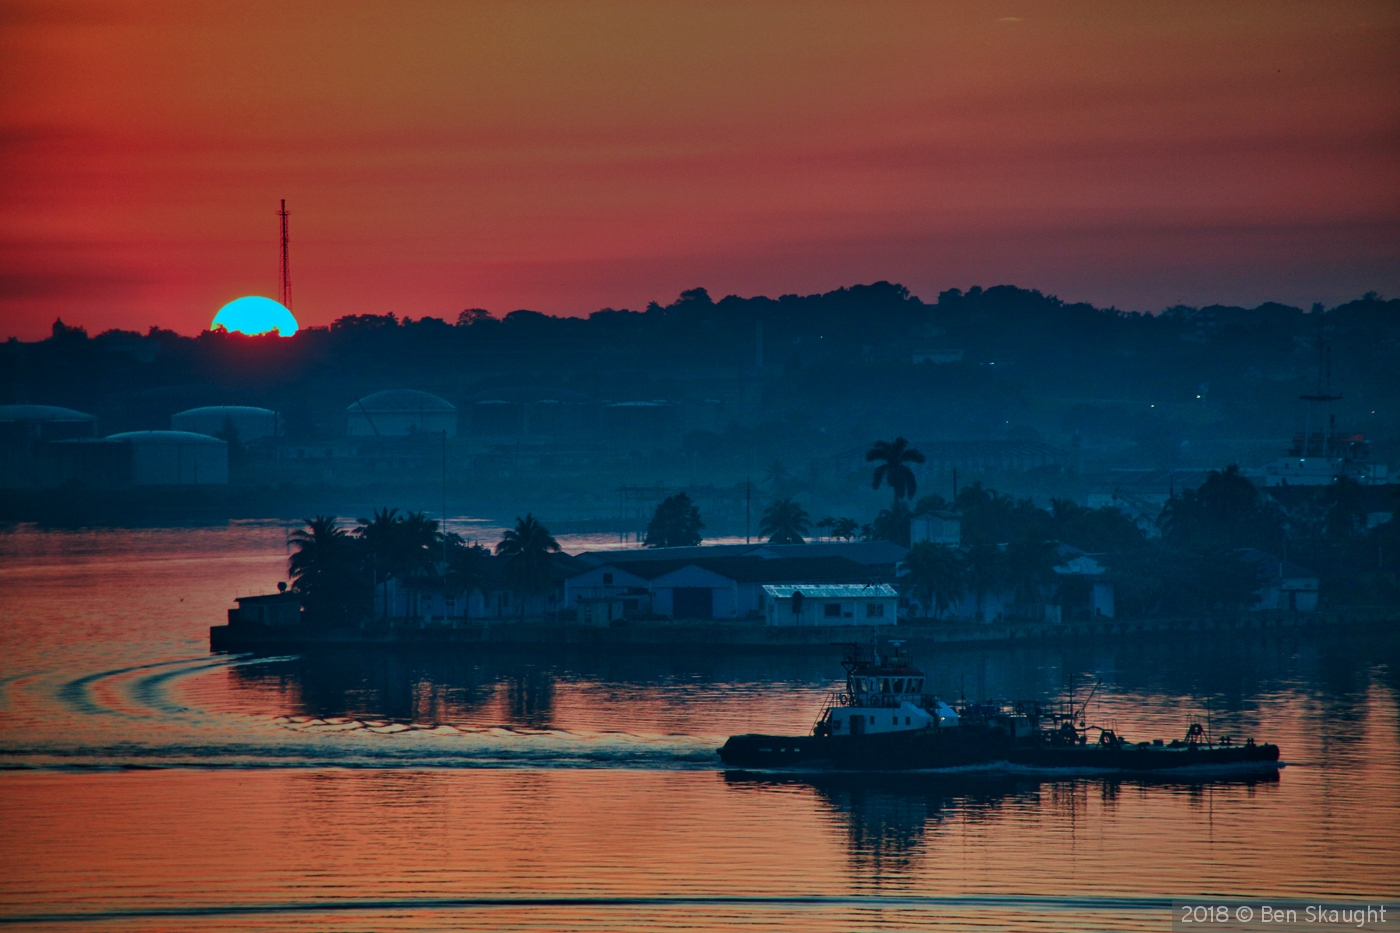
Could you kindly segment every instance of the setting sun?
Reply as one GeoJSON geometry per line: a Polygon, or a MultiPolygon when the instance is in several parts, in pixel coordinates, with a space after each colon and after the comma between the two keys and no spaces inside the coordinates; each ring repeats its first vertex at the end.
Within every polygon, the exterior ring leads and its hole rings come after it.
{"type": "Polygon", "coordinates": [[[289,310],[277,301],[259,296],[246,296],[235,300],[223,306],[215,316],[211,324],[211,329],[223,328],[231,332],[253,335],[265,334],[275,331],[285,337],[294,335],[299,328],[298,322],[289,310]]]}

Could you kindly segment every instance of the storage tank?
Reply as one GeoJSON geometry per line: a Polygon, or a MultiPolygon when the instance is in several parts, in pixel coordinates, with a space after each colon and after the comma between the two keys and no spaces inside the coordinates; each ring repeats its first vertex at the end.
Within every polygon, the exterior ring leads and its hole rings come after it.
{"type": "Polygon", "coordinates": [[[228,446],[225,441],[204,434],[182,431],[135,431],[103,437],[103,444],[126,444],[131,450],[131,484],[136,485],[195,485],[228,484],[228,446]]]}
{"type": "Polygon", "coordinates": [[[195,433],[218,437],[226,434],[226,426],[232,424],[239,441],[245,442],[266,437],[276,437],[281,431],[281,419],[278,412],[265,408],[245,406],[207,406],[175,413],[170,420],[170,430],[195,433]]]}
{"type": "Polygon", "coordinates": [[[97,419],[92,415],[59,406],[17,404],[0,406],[0,487],[15,488],[47,485],[51,480],[46,474],[49,469],[41,452],[47,443],[78,438],[94,438],[97,432],[97,419]]]}
{"type": "Polygon", "coordinates": [[[353,436],[403,436],[423,433],[439,434],[446,430],[448,436],[457,436],[457,408],[436,395],[416,390],[396,389],[378,392],[361,398],[347,407],[347,434],[353,436]]]}

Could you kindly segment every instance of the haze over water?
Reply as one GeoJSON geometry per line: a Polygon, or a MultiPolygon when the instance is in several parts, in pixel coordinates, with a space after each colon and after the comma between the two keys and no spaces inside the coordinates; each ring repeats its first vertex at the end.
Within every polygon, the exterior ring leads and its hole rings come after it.
{"type": "Polygon", "coordinates": [[[1400,654],[1394,641],[1342,634],[922,652],[918,659],[943,695],[1056,699],[1070,681],[1104,680],[1089,715],[1134,739],[1177,736],[1209,700],[1214,731],[1278,742],[1287,765],[1277,778],[1147,783],[1093,775],[1046,781],[1022,774],[848,776],[725,773],[713,751],[733,731],[806,731],[841,673],[835,652],[782,657],[679,653],[350,654],[279,658],[210,656],[206,635],[238,593],[270,592],[285,575],[284,525],[251,523],[214,528],[63,532],[21,527],[0,535],[0,848],[0,923],[39,929],[147,930],[852,929],[1166,930],[1171,897],[1201,894],[1373,898],[1400,896],[1400,654]]]}

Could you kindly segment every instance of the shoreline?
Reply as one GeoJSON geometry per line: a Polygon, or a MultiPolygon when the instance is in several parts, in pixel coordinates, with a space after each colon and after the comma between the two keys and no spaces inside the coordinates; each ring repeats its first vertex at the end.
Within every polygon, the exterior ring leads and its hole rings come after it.
{"type": "Polygon", "coordinates": [[[910,645],[1000,645],[1098,639],[1124,639],[1267,632],[1354,632],[1360,629],[1400,632],[1400,614],[1309,613],[1173,619],[1071,621],[1062,623],[940,623],[878,626],[774,627],[758,622],[696,621],[639,622],[618,627],[598,627],[538,620],[465,622],[452,626],[439,625],[333,629],[298,626],[220,625],[210,627],[210,651],[227,653],[335,648],[409,649],[454,646],[494,649],[547,648],[674,648],[749,651],[812,649],[828,650],[832,644],[870,641],[877,638],[899,639],[910,645]]]}

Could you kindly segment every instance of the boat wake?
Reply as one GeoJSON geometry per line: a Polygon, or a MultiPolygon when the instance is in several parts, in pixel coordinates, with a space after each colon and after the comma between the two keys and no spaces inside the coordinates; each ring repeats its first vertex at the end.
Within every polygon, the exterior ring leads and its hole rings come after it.
{"type": "Polygon", "coordinates": [[[7,724],[0,736],[0,769],[110,770],[140,768],[580,768],[715,769],[712,737],[653,735],[609,731],[587,732],[505,725],[409,721],[372,717],[288,715],[204,708],[197,678],[248,664],[265,666],[293,658],[200,657],[130,665],[61,680],[40,672],[6,678],[7,724]],[[62,737],[35,742],[34,736],[62,737]]]}

